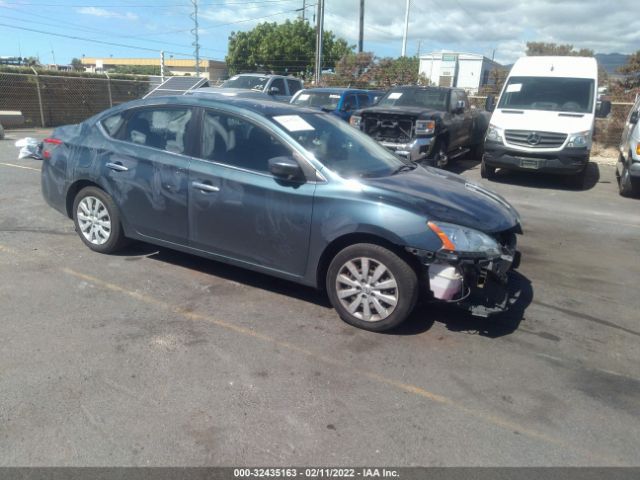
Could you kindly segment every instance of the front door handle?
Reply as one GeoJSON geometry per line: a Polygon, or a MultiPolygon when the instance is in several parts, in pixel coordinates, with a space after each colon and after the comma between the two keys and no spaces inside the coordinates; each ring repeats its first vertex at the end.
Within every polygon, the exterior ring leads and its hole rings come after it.
{"type": "Polygon", "coordinates": [[[192,186],[200,190],[207,192],[219,192],[220,188],[216,186],[209,184],[198,182],[192,182],[192,186]]]}
{"type": "Polygon", "coordinates": [[[118,162],[119,163],[106,163],[106,167],[115,171],[120,172],[125,172],[129,170],[128,167],[125,166],[118,162]]]}

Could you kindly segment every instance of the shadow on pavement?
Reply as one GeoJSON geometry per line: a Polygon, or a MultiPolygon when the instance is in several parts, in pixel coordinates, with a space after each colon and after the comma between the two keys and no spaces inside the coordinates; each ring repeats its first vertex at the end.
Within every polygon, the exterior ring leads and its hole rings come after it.
{"type": "Polygon", "coordinates": [[[600,180],[600,170],[597,163],[590,162],[587,167],[587,171],[583,185],[577,185],[574,182],[577,177],[573,176],[559,175],[531,172],[511,171],[503,169],[498,169],[496,173],[496,177],[489,182],[493,182],[542,189],[569,190],[580,191],[592,189],[600,180]]]}
{"type": "MultiPolygon", "coordinates": [[[[443,323],[452,332],[471,332],[491,338],[497,338],[515,332],[524,316],[524,312],[533,299],[533,291],[530,281],[520,273],[512,272],[509,292],[513,302],[510,310],[487,319],[474,317],[466,311],[451,305],[425,301],[419,302],[410,317],[396,329],[384,333],[392,335],[416,335],[429,331],[435,322],[443,323]]],[[[264,274],[165,248],[161,248],[141,242],[135,242],[117,255],[122,257],[127,261],[134,261],[148,258],[220,278],[276,293],[314,304],[324,308],[332,308],[327,296],[324,292],[264,274]]],[[[340,321],[337,314],[336,321],[340,321]]]]}

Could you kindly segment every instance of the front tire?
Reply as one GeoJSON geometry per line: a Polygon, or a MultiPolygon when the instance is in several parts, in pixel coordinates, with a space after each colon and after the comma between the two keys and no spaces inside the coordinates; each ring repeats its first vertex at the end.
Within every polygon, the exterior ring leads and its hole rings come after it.
{"type": "Polygon", "coordinates": [[[362,329],[379,332],[389,330],[401,324],[411,313],[418,298],[418,279],[415,271],[406,261],[390,250],[379,245],[362,243],[352,245],[339,252],[331,261],[326,278],[326,287],[329,298],[333,306],[343,320],[348,323],[362,329]]]}
{"type": "Polygon", "coordinates": [[[124,245],[125,240],[122,228],[118,209],[110,195],[99,188],[91,186],[83,188],[75,197],[73,208],[73,217],[76,230],[84,244],[92,250],[101,253],[114,253],[124,245]]]}
{"type": "Polygon", "coordinates": [[[432,166],[440,168],[445,167],[448,163],[448,144],[446,140],[442,139],[441,140],[437,140],[434,146],[433,151],[429,159],[432,166]]]}
{"type": "Polygon", "coordinates": [[[480,167],[480,174],[482,178],[491,180],[495,178],[496,176],[496,168],[488,165],[484,159],[482,159],[480,167]]]}

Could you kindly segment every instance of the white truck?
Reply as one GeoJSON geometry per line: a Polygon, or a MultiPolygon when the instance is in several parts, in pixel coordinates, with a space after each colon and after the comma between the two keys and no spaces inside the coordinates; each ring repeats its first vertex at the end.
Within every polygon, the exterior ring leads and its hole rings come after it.
{"type": "Polygon", "coordinates": [[[491,179],[498,168],[572,175],[575,182],[579,187],[583,184],[591,150],[596,116],[607,116],[612,105],[607,101],[597,102],[598,68],[595,58],[563,56],[520,57],[511,69],[495,109],[491,105],[493,99],[488,98],[487,109],[493,111],[485,139],[481,170],[482,177],[491,179]]]}

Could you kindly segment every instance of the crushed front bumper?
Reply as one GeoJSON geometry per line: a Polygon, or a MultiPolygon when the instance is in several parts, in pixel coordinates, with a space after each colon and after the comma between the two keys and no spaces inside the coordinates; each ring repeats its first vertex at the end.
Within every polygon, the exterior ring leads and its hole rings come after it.
{"type": "Polygon", "coordinates": [[[507,311],[511,303],[509,288],[510,272],[518,268],[520,264],[521,253],[516,249],[515,234],[511,234],[509,240],[502,245],[502,254],[491,258],[483,255],[463,255],[444,251],[430,252],[408,249],[409,252],[417,256],[423,267],[422,282],[424,286],[423,290],[434,301],[450,303],[469,311],[472,315],[485,318],[491,315],[507,311]],[[462,276],[463,280],[460,294],[451,300],[439,300],[434,298],[430,288],[428,272],[429,266],[434,263],[438,263],[453,266],[462,276]]]}
{"type": "Polygon", "coordinates": [[[397,143],[385,141],[381,141],[380,144],[386,148],[400,156],[406,158],[410,161],[419,161],[426,158],[429,154],[433,144],[434,137],[427,137],[423,138],[418,138],[406,143],[397,143]]]}

